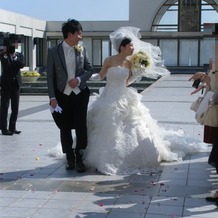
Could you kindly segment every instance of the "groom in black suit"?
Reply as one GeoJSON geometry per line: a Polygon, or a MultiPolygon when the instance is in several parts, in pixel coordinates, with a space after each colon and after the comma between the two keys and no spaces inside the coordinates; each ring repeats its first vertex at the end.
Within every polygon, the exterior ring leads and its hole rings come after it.
{"type": "Polygon", "coordinates": [[[93,69],[85,47],[78,44],[82,37],[82,25],[76,20],[70,19],[62,25],[62,32],[64,39],[60,44],[48,50],[47,65],[47,75],[48,91],[52,115],[56,124],[60,130],[60,136],[63,153],[66,153],[67,164],[66,167],[67,170],[74,170],[76,161],[76,168],[78,172],[84,172],[86,169],[83,163],[82,154],[87,145],[87,128],[86,123],[88,102],[89,102],[90,91],[85,82],[90,78],[93,72],[93,69]],[[74,152],[73,145],[72,129],[75,129],[76,137],[76,146],[74,152]]]}
{"type": "Polygon", "coordinates": [[[9,46],[5,46],[5,50],[2,52],[0,56],[2,68],[1,85],[1,111],[0,115],[1,119],[1,127],[2,135],[7,135],[20,134],[21,132],[16,129],[16,123],[18,115],[19,106],[20,88],[22,82],[21,78],[20,69],[24,67],[25,66],[23,54],[15,51],[15,45],[7,45],[9,46]],[[9,121],[9,125],[7,120],[8,116],[8,113],[9,105],[11,105],[11,113],[9,121]]]}

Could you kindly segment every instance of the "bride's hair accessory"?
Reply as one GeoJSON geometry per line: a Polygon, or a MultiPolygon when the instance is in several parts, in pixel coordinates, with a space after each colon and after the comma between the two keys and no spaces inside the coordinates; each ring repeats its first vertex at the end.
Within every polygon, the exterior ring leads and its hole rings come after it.
{"type": "Polygon", "coordinates": [[[122,41],[126,38],[131,40],[131,41],[135,38],[140,38],[139,29],[134,27],[122,27],[118,29],[117,30],[110,34],[110,39],[113,47],[118,53],[119,51],[119,49],[122,41]]]}
{"type": "MultiPolygon", "coordinates": [[[[110,38],[113,48],[117,51],[119,51],[119,48],[123,39],[126,38],[130,38],[132,41],[134,48],[134,54],[126,58],[131,61],[133,57],[138,55],[138,59],[139,61],[139,56],[147,56],[147,58],[144,57],[142,58],[147,60],[149,64],[149,67],[146,67],[146,73],[144,73],[144,76],[152,78],[157,78],[161,76],[165,76],[170,74],[170,73],[165,67],[163,63],[164,63],[161,57],[161,52],[160,48],[144,41],[140,40],[141,36],[140,32],[139,34],[140,29],[135,27],[128,26],[126,27],[121,27],[115,31],[110,34],[110,38]],[[141,54],[139,53],[143,53],[143,55],[141,54]]],[[[134,68],[134,63],[133,66],[134,68]]]]}

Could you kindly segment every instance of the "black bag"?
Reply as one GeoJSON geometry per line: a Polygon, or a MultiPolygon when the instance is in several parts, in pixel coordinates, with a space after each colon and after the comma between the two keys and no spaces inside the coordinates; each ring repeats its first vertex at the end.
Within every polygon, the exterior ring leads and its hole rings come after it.
{"type": "Polygon", "coordinates": [[[194,81],[192,85],[192,87],[197,89],[198,88],[201,81],[202,80],[198,79],[194,81]]]}

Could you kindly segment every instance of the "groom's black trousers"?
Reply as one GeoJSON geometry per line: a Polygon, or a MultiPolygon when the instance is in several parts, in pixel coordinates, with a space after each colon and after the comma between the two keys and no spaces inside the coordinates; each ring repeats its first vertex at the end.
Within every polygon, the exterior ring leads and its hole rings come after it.
{"type": "Polygon", "coordinates": [[[87,110],[89,101],[90,91],[88,87],[85,87],[77,96],[73,91],[69,96],[62,93],[56,90],[56,97],[58,104],[62,109],[62,113],[53,112],[52,115],[56,124],[60,130],[60,137],[62,146],[62,150],[66,155],[67,161],[74,161],[75,157],[74,156],[74,151],[72,147],[73,144],[72,129],[75,129],[76,139],[76,145],[75,152],[77,161],[81,161],[82,159],[81,149],[85,149],[87,145],[87,110]]]}

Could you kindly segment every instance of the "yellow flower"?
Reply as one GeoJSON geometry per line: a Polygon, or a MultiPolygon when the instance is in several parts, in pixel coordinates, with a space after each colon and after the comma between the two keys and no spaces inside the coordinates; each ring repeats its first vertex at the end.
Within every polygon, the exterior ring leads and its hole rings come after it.
{"type": "Polygon", "coordinates": [[[38,77],[41,75],[36,71],[23,71],[22,73],[21,71],[21,76],[27,77],[25,76],[30,77],[38,77]]]}
{"type": "Polygon", "coordinates": [[[151,65],[151,61],[150,58],[145,52],[139,51],[139,52],[133,55],[131,59],[131,61],[133,68],[146,68],[150,66],[151,65]]]}
{"type": "Polygon", "coordinates": [[[83,51],[83,46],[79,44],[78,44],[73,47],[76,49],[81,55],[83,51]]]}

